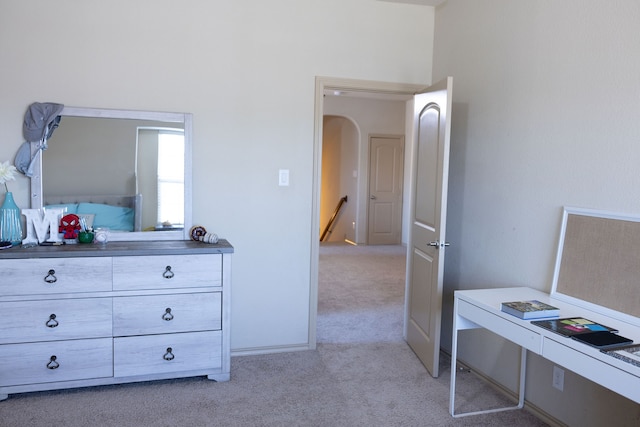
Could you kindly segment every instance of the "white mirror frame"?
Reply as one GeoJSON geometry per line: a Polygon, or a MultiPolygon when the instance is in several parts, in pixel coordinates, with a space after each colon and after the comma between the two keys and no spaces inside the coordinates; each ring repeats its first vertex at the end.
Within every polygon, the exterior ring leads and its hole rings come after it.
{"type": "MultiPolygon", "coordinates": [[[[189,240],[192,221],[192,115],[188,113],[178,113],[107,109],[72,107],[65,106],[61,114],[62,118],[60,126],[64,126],[64,117],[78,117],[101,118],[145,120],[169,123],[180,123],[184,125],[185,154],[184,159],[185,163],[184,168],[185,173],[184,182],[184,229],[172,231],[134,232],[112,233],[108,236],[110,241],[138,241],[161,240],[189,240]]],[[[32,209],[41,209],[43,202],[42,161],[42,152],[35,163],[30,185],[32,209]]],[[[32,157],[38,150],[32,143],[32,157]]]]}

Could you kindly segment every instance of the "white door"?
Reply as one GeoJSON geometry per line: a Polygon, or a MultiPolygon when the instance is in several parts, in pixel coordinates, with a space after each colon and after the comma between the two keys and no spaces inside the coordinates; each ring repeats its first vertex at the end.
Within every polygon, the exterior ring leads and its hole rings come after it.
{"type": "Polygon", "coordinates": [[[451,92],[452,78],[449,77],[414,97],[414,165],[412,174],[413,188],[411,203],[411,226],[408,241],[407,268],[407,286],[405,312],[405,330],[407,342],[433,377],[438,377],[443,281],[445,248],[447,244],[445,240],[451,104],[451,92]]]}
{"type": "Polygon", "coordinates": [[[402,211],[402,187],[404,154],[404,141],[402,136],[371,136],[369,147],[370,158],[369,165],[369,195],[368,218],[368,235],[367,244],[372,245],[386,245],[397,244],[401,243],[402,211]]]}

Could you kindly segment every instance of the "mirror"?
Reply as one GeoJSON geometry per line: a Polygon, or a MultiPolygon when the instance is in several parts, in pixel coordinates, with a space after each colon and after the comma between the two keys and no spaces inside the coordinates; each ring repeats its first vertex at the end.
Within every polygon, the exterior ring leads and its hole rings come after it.
{"type": "Polygon", "coordinates": [[[191,152],[192,118],[190,114],[64,107],[60,124],[48,141],[48,149],[42,152],[31,180],[31,208],[63,204],[68,210],[77,209],[76,213],[87,215],[88,222],[99,219],[93,226],[110,228],[109,240],[188,240],[191,226],[191,152]]]}

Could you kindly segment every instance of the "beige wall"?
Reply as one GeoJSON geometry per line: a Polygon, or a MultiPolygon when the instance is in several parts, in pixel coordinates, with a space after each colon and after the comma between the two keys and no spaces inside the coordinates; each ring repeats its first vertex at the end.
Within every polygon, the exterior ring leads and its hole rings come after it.
{"type": "Polygon", "coordinates": [[[97,194],[130,195],[135,194],[135,151],[136,125],[128,126],[128,122],[118,122],[118,125],[108,123],[103,119],[81,118],[69,117],[62,120],[59,128],[55,130],[48,142],[49,147],[43,154],[43,192],[44,196],[55,195],[68,195],[72,196],[97,194]]]}
{"type": "MultiPolygon", "coordinates": [[[[193,221],[231,241],[236,247],[233,266],[232,345],[233,351],[267,351],[308,346],[311,287],[311,243],[318,233],[312,229],[312,203],[315,76],[321,76],[425,84],[431,81],[434,8],[369,0],[329,0],[321,1],[275,0],[267,2],[256,0],[223,1],[115,0],[110,2],[61,0],[52,5],[49,0],[0,1],[0,160],[12,159],[22,140],[21,125],[26,106],[35,101],[52,101],[71,106],[193,112],[193,221]],[[278,187],[278,169],[290,169],[291,186],[278,187]]],[[[28,181],[22,178],[11,186],[21,207],[28,205],[28,181]]]]}
{"type": "Polygon", "coordinates": [[[342,198],[347,196],[347,201],[341,207],[336,216],[332,225],[324,236],[323,242],[343,242],[347,240],[351,242],[356,242],[356,234],[353,225],[356,221],[357,203],[358,199],[357,186],[358,178],[352,174],[358,170],[359,133],[355,124],[345,117],[324,115],[323,122],[322,161],[322,174],[320,195],[320,232],[321,238],[342,198]]]}
{"type": "Polygon", "coordinates": [[[159,146],[158,140],[159,136],[158,130],[154,129],[140,129],[138,133],[136,160],[136,170],[137,192],[142,195],[142,231],[158,225],[158,168],[159,146]]]}
{"type": "Polygon", "coordinates": [[[135,175],[136,141],[137,127],[150,124],[144,121],[69,117],[64,117],[48,142],[48,148],[43,156],[43,192],[45,196],[54,195],[58,196],[65,195],[73,196],[82,195],[133,195],[136,191],[135,175]]]}
{"type": "MultiPolygon", "coordinates": [[[[563,204],[636,214],[640,211],[640,175],[637,171],[640,160],[640,31],[640,3],[633,1],[553,0],[450,0],[436,9],[433,81],[448,75],[454,76],[448,227],[448,239],[452,244],[446,253],[445,280],[447,307],[443,332],[444,345],[450,346],[452,291],[456,289],[514,286],[529,286],[549,292],[563,204]]],[[[551,388],[553,365],[531,356],[527,392],[528,400],[567,424],[577,426],[638,425],[640,406],[566,371],[564,393],[551,388]]],[[[514,345],[472,332],[465,332],[463,358],[513,389],[515,385],[517,362],[514,345]]]]}

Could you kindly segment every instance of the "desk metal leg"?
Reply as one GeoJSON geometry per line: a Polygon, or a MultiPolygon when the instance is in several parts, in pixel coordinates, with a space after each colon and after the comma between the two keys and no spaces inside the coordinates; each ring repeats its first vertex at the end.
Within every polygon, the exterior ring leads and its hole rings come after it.
{"type": "Polygon", "coordinates": [[[524,407],[525,393],[526,367],[526,357],[527,351],[525,348],[521,348],[521,357],[520,370],[519,387],[518,404],[515,406],[492,409],[456,414],[455,411],[455,392],[456,382],[457,360],[457,346],[458,330],[456,324],[456,316],[454,316],[454,320],[452,341],[451,364],[450,404],[450,414],[455,418],[473,415],[492,413],[510,410],[520,409],[524,407]]]}

